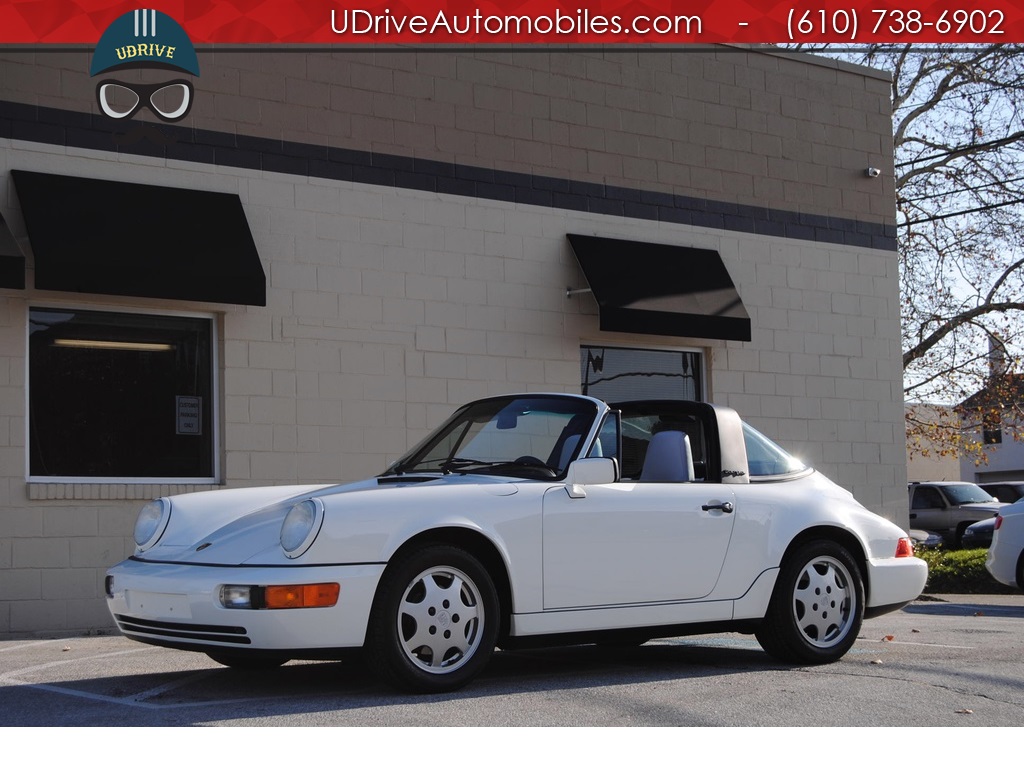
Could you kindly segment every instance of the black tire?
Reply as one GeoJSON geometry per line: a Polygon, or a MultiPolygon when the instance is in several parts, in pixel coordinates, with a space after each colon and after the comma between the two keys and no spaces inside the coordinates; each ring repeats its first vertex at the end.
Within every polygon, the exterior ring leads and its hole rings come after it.
{"type": "Polygon", "coordinates": [[[212,652],[207,652],[208,657],[218,663],[233,669],[245,671],[263,671],[280,667],[289,660],[285,658],[250,656],[243,654],[239,654],[212,652]]]}
{"type": "Polygon", "coordinates": [[[1022,591],[1024,591],[1024,551],[1022,551],[1018,558],[1015,574],[1017,588],[1022,591]]]}
{"type": "Polygon", "coordinates": [[[413,552],[390,564],[383,575],[370,616],[366,648],[370,663],[385,680],[398,688],[419,693],[447,692],[463,687],[481,671],[493,654],[500,623],[498,596],[491,577],[479,561],[465,550],[449,545],[432,545],[413,552]]]}
{"type": "Polygon", "coordinates": [[[801,664],[822,664],[837,661],[847,652],[856,640],[863,618],[865,600],[862,575],[855,560],[844,547],[834,541],[818,540],[804,543],[784,561],[765,617],[755,634],[762,648],[769,654],[782,661],[801,664]]]}

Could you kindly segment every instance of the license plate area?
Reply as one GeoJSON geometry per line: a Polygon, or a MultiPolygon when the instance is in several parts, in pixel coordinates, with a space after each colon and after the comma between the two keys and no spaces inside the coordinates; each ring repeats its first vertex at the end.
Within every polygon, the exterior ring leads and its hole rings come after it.
{"type": "Polygon", "coordinates": [[[190,605],[187,596],[182,594],[147,592],[135,590],[126,590],[125,599],[129,612],[135,615],[155,618],[178,619],[191,619],[190,605]]]}

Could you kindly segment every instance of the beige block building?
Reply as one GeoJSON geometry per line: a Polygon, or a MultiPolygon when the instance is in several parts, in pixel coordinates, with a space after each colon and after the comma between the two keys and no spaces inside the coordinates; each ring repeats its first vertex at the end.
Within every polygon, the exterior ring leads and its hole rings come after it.
{"type": "MultiPolygon", "coordinates": [[[[280,50],[198,50],[199,76],[187,76],[192,103],[185,119],[165,123],[146,110],[121,121],[103,113],[97,78],[89,76],[92,51],[0,50],[0,487],[0,637],[113,629],[102,592],[105,568],[131,554],[132,528],[139,506],[155,496],[202,488],[352,480],[378,473],[465,400],[512,390],[588,392],[611,400],[631,394],[697,398],[734,406],[757,427],[852,491],[863,504],[906,526],[907,510],[889,80],[885,73],[791,53],[723,46],[668,50],[280,50]]],[[[116,76],[138,92],[168,75],[142,70],[116,76]]]]}

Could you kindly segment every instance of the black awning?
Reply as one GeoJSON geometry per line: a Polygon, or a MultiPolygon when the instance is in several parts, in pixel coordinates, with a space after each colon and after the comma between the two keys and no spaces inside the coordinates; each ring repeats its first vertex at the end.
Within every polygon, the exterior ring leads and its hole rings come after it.
{"type": "Polygon", "coordinates": [[[751,341],[751,322],[733,282],[719,254],[711,250],[572,234],[567,234],[568,239],[599,306],[600,330],[648,334],[745,341],[751,341]]]}
{"type": "Polygon", "coordinates": [[[238,195],[29,172],[14,170],[13,175],[35,261],[35,288],[50,290],[266,306],[266,278],[238,195]]]}
{"type": "Polygon", "coordinates": [[[0,288],[10,288],[23,289],[25,285],[25,258],[1,213],[0,213],[0,288]]]}

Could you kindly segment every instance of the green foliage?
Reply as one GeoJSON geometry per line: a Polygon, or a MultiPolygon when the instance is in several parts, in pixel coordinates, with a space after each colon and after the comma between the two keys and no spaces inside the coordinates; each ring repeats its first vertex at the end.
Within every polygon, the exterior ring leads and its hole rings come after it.
{"type": "Polygon", "coordinates": [[[946,549],[941,547],[933,550],[919,550],[915,554],[926,561],[929,567],[929,574],[924,593],[975,594],[996,594],[1011,593],[1016,591],[994,580],[985,567],[986,549],[946,549]]]}

